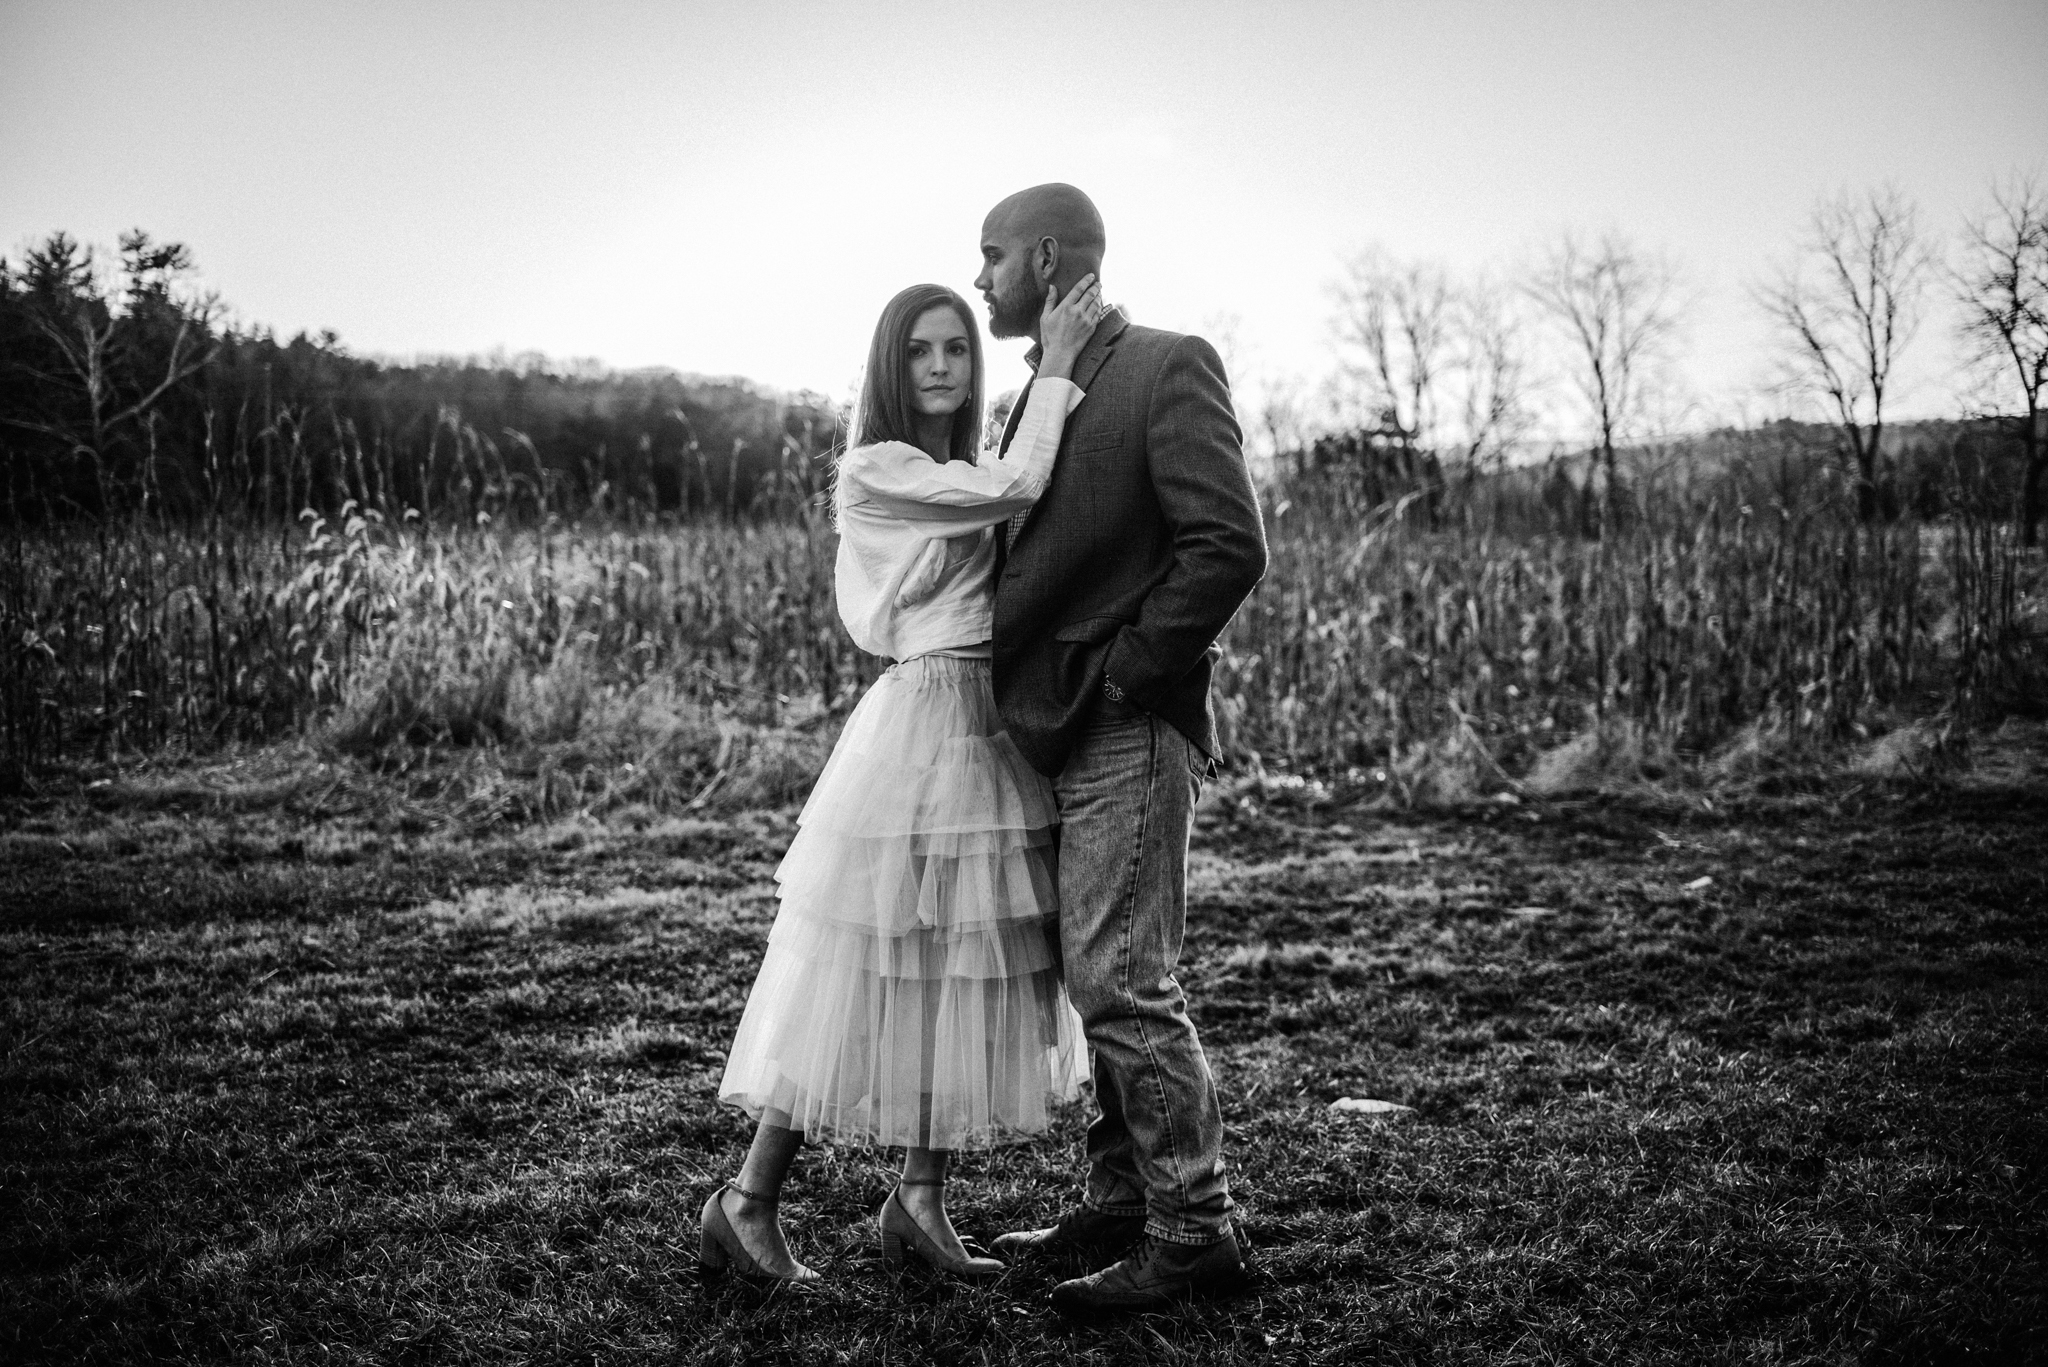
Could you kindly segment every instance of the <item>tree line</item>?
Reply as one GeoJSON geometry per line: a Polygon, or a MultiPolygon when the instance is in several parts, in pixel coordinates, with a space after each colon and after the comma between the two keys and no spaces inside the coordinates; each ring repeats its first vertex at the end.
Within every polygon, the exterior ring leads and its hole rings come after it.
{"type": "Polygon", "coordinates": [[[230,327],[218,296],[193,288],[191,250],[136,231],[123,235],[112,261],[60,231],[0,267],[0,518],[39,521],[140,510],[175,517],[229,514],[293,520],[307,509],[329,513],[347,504],[439,517],[544,512],[551,507],[734,517],[808,497],[836,434],[837,410],[819,395],[782,394],[740,379],[552,366],[531,356],[511,362],[457,359],[395,364],[349,354],[332,331],[280,340],[266,330],[230,327]]]}
{"type": "MultiPolygon", "coordinates": [[[[474,358],[401,365],[350,355],[331,332],[290,338],[227,326],[219,299],[194,287],[188,247],[125,233],[111,259],[59,232],[0,266],[0,516],[17,522],[138,509],[174,516],[231,512],[284,520],[354,504],[434,517],[586,510],[731,517],[787,509],[814,494],[842,422],[837,407],[817,394],[780,394],[742,380],[474,358]]],[[[1514,501],[1594,535],[1648,497],[1641,470],[1696,457],[1716,444],[1669,440],[1683,418],[1668,364],[1687,301],[1677,264],[1621,234],[1561,234],[1513,275],[1462,276],[1442,264],[1370,247],[1354,255],[1333,287],[1332,335],[1341,363],[1316,421],[1299,387],[1272,387],[1245,417],[1296,475],[1311,470],[1368,507],[1404,500],[1436,521],[1448,502],[1514,501]],[[1583,450],[1532,475],[1525,460],[1545,397],[1589,435],[1583,450]]],[[[1940,466],[1972,465],[1974,510],[2016,522],[2032,546],[2048,518],[2048,191],[2031,179],[2001,183],[1952,240],[1930,231],[1911,202],[1889,187],[1820,200],[1794,250],[1749,289],[1775,340],[1776,398],[1811,421],[1780,425],[1753,449],[1789,450],[1826,467],[1861,521],[1941,510],[1940,466]],[[1900,360],[1943,299],[1962,358],[1961,427],[1900,430],[1891,412],[1900,360]]]]}
{"type": "MultiPolygon", "coordinates": [[[[1593,530],[1631,507],[1629,448],[1652,453],[1681,422],[1682,399],[1668,368],[1686,304],[1681,272],[1670,258],[1615,232],[1592,238],[1567,231],[1512,275],[1460,276],[1441,263],[1367,247],[1354,255],[1331,288],[1333,337],[1341,364],[1322,396],[1320,421],[1300,388],[1278,387],[1251,417],[1296,470],[1348,466],[1425,501],[1453,477],[1502,471],[1528,444],[1544,382],[1590,439],[1581,454],[1584,477],[1574,491],[1593,530]]],[[[1831,467],[1861,520],[1885,520],[1930,506],[1931,461],[1963,453],[2001,480],[1996,516],[2018,522],[2027,545],[2037,545],[2048,510],[2048,425],[2042,402],[2048,372],[2048,188],[2021,178],[1998,184],[1953,240],[1932,231],[1910,201],[1889,186],[1819,200],[1794,250],[1750,286],[1751,301],[1771,327],[1776,375],[1772,398],[1811,421],[1777,427],[1831,467]],[[1892,409],[1900,360],[1942,303],[1960,355],[1958,443],[1930,458],[1930,424],[1895,433],[1892,409]]]]}

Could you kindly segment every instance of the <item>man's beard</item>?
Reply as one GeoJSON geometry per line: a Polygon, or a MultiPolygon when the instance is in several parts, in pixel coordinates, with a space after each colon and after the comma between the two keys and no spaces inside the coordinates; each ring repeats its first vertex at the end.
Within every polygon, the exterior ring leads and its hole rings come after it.
{"type": "Polygon", "coordinates": [[[1006,293],[998,285],[991,311],[990,332],[995,338],[1012,338],[1030,335],[1042,305],[1042,295],[1034,294],[1028,276],[1020,279],[1015,293],[1006,293]]]}

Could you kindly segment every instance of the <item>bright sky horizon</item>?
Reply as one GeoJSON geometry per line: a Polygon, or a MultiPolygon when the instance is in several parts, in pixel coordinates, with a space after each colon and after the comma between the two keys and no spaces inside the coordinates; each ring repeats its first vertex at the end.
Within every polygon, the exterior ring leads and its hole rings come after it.
{"type": "MultiPolygon", "coordinates": [[[[1026,7],[739,3],[307,3],[0,0],[0,254],[63,231],[106,247],[131,226],[187,245],[238,321],[289,334],[332,327],[354,353],[393,356],[536,351],[628,368],[658,365],[846,396],[882,304],[901,286],[932,279],[972,296],[980,219],[1003,194],[1040,181],[1069,180],[1095,197],[1109,228],[1105,291],[1141,321],[1217,337],[1247,393],[1288,375],[1311,383],[1331,369],[1328,285],[1365,244],[1502,279],[1561,230],[1615,231],[1676,261],[1687,289],[1679,372],[1707,418],[1728,422],[1784,411],[1762,393],[1768,336],[1747,289],[1790,252],[1818,196],[1894,183],[1944,236],[1984,202],[1993,178],[2048,169],[2048,5],[2037,0],[1597,4],[1047,3],[1026,7]]],[[[1953,412],[1952,345],[1938,307],[1914,344],[1900,414],[1953,412]]],[[[991,342],[991,393],[1021,381],[1020,345],[991,342]]]]}

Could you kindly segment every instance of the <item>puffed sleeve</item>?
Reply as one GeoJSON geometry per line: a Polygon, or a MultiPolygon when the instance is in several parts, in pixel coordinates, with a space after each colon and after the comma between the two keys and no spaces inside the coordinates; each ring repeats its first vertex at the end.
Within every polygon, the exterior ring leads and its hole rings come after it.
{"type": "Polygon", "coordinates": [[[851,452],[841,476],[850,480],[847,505],[868,504],[873,511],[916,523],[920,532],[933,538],[947,538],[1001,523],[1035,503],[1050,477],[1066,417],[1085,395],[1067,379],[1043,378],[1033,382],[1025,413],[1005,455],[984,457],[982,463],[938,462],[916,447],[900,442],[882,442],[851,452]]]}

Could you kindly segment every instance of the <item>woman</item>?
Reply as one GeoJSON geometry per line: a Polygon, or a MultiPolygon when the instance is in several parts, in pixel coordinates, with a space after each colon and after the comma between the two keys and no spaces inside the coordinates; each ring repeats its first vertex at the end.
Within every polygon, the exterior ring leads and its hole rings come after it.
{"type": "Polygon", "coordinates": [[[1045,489],[1066,415],[1081,396],[1068,376],[1101,314],[1100,290],[1090,276],[1059,302],[1049,290],[1042,319],[1043,358],[1007,455],[973,460],[981,429],[983,377],[978,329],[965,301],[931,284],[905,290],[887,305],[873,336],[850,449],[840,463],[834,500],[841,536],[834,576],[840,614],[860,648],[896,660],[853,711],[799,819],[799,830],[777,873],[782,904],[725,1069],[719,1098],[759,1118],[741,1174],[711,1195],[702,1210],[702,1264],[806,1283],[820,1275],[792,1257],[775,1213],[783,1180],[805,1134],[903,1146],[902,1178],[877,1215],[885,1262],[912,1251],[934,1268],[965,1276],[992,1276],[1003,1264],[968,1253],[944,1210],[944,1180],[950,1151],[1021,1140],[1046,1128],[1052,1101],[1074,1099],[1087,1068],[1080,1021],[1060,989],[1051,935],[1057,915],[1052,792],[1001,730],[990,687],[991,580],[996,536],[1045,489]]]}

